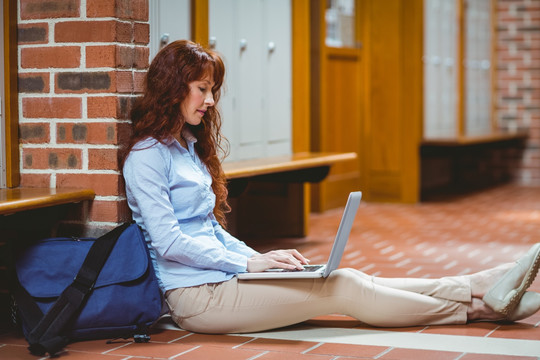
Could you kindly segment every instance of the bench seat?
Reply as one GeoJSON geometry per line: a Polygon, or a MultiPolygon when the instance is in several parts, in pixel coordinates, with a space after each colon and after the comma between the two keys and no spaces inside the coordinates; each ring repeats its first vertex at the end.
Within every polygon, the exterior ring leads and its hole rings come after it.
{"type": "Polygon", "coordinates": [[[289,155],[270,157],[251,160],[232,161],[223,163],[225,174],[229,181],[229,202],[233,208],[229,221],[229,231],[241,238],[251,238],[264,237],[268,238],[291,237],[302,237],[308,234],[308,219],[310,211],[310,197],[304,184],[320,182],[327,176],[332,165],[341,162],[352,161],[357,158],[356,153],[303,152],[289,155]]]}
{"type": "Polygon", "coordinates": [[[5,188],[0,190],[0,215],[7,215],[19,212],[64,204],[80,202],[86,200],[92,200],[96,193],[91,189],[55,188],[5,188]]]}
{"type": "Polygon", "coordinates": [[[226,175],[228,179],[244,178],[299,170],[310,169],[325,167],[329,167],[337,162],[352,160],[356,158],[356,153],[319,153],[303,152],[303,153],[258,159],[237,161],[225,162],[223,166],[226,175]]]}
{"type": "Polygon", "coordinates": [[[463,136],[444,138],[440,138],[426,139],[422,141],[422,146],[439,147],[450,147],[474,145],[520,140],[524,140],[528,137],[528,133],[523,131],[510,133],[508,132],[501,132],[484,135],[472,136],[463,136]]]}
{"type": "Polygon", "coordinates": [[[461,136],[452,138],[427,139],[422,141],[420,150],[421,158],[421,200],[440,199],[448,194],[463,193],[508,182],[515,178],[517,169],[516,162],[521,158],[526,145],[528,133],[524,131],[517,132],[497,132],[480,136],[461,136]]]}

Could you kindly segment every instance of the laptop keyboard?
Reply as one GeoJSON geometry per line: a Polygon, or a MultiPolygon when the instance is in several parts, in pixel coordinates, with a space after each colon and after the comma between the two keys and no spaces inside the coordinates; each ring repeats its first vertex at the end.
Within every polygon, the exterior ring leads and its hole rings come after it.
{"type": "Polygon", "coordinates": [[[318,270],[324,266],[325,265],[304,265],[304,269],[302,270],[295,269],[289,270],[284,269],[283,271],[286,272],[314,272],[318,270]]]}

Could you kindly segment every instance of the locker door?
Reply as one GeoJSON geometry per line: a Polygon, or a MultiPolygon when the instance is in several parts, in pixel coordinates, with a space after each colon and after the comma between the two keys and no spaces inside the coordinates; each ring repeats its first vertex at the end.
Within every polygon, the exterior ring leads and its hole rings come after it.
{"type": "Polygon", "coordinates": [[[177,40],[190,39],[190,0],[154,0],[149,2],[150,34],[150,61],[164,44],[177,40]]]}
{"type": "Polygon", "coordinates": [[[292,50],[291,32],[292,33],[290,0],[264,0],[264,52],[265,60],[264,78],[265,86],[264,107],[267,148],[267,155],[272,156],[288,154],[292,153],[292,104],[291,93],[292,89],[291,68],[292,60],[291,56],[292,50]]]}
{"type": "Polygon", "coordinates": [[[225,63],[226,71],[224,84],[221,90],[221,96],[218,106],[221,112],[222,118],[222,131],[224,136],[228,139],[230,147],[230,153],[226,160],[237,160],[239,148],[239,133],[240,125],[237,119],[236,111],[237,97],[237,60],[236,27],[236,0],[209,0],[209,45],[221,55],[225,63]]]}
{"type": "Polygon", "coordinates": [[[291,74],[291,7],[290,0],[209,0],[209,42],[224,57],[226,65],[226,81],[220,103],[223,119],[223,132],[229,141],[232,148],[226,161],[258,158],[291,153],[292,131],[291,98],[292,87],[291,74]]]}
{"type": "Polygon", "coordinates": [[[239,155],[241,159],[264,157],[265,152],[262,104],[263,100],[263,85],[262,66],[264,59],[264,52],[261,22],[262,22],[262,1],[238,0],[236,9],[238,15],[236,24],[238,29],[236,41],[238,58],[237,90],[238,96],[237,112],[239,125],[240,143],[239,155]]]}

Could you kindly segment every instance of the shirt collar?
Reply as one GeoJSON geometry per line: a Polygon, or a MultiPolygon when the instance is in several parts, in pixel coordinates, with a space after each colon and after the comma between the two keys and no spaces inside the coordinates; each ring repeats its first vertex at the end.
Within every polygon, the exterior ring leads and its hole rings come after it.
{"type": "Polygon", "coordinates": [[[184,127],[182,130],[182,136],[188,144],[189,143],[196,143],[197,141],[197,139],[196,138],[188,127],[184,127]]]}
{"type": "MultiPolygon", "coordinates": [[[[193,144],[197,142],[197,139],[193,134],[189,128],[185,128],[181,130],[181,135],[188,145],[193,144]]],[[[168,145],[170,145],[179,141],[173,136],[169,136],[168,138],[164,139],[164,143],[168,145]]]]}

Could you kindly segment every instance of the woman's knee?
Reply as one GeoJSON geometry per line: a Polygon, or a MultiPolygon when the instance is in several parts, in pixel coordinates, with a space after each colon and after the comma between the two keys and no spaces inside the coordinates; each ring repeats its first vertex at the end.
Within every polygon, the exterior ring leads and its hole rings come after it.
{"type": "Polygon", "coordinates": [[[339,281],[350,282],[361,283],[372,282],[372,277],[358,270],[350,268],[341,268],[334,271],[330,274],[330,278],[335,278],[339,281]]]}
{"type": "Polygon", "coordinates": [[[335,294],[340,294],[343,296],[351,296],[355,297],[369,289],[373,289],[373,284],[370,277],[354,269],[343,268],[335,270],[331,273],[328,279],[333,285],[335,294]]]}

